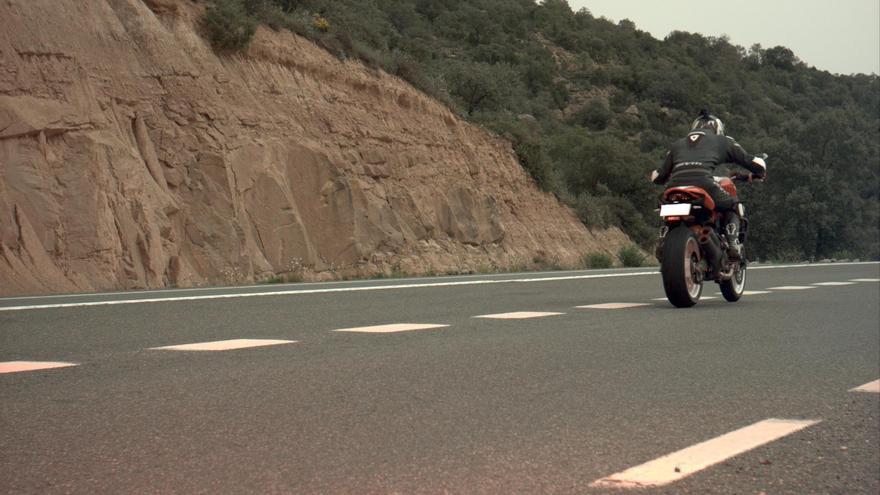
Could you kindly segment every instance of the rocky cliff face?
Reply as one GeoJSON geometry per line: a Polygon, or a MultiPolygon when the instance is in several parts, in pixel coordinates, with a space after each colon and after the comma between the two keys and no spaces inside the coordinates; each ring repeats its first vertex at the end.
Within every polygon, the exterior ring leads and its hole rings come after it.
{"type": "Polygon", "coordinates": [[[260,29],[246,54],[229,58],[216,56],[194,29],[201,6],[181,0],[4,0],[0,10],[0,295],[251,282],[279,273],[313,280],[376,274],[463,271],[526,266],[538,257],[569,265],[587,251],[615,251],[628,240],[618,230],[590,232],[552,196],[540,192],[518,164],[507,143],[463,121],[399,79],[369,70],[355,61],[342,62],[294,34],[260,29]]]}

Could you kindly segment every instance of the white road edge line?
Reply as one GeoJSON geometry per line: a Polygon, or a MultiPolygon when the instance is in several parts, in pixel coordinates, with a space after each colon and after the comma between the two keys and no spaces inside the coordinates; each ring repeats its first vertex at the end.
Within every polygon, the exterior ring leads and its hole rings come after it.
{"type": "MultiPolygon", "coordinates": [[[[494,280],[463,280],[444,282],[346,287],[340,287],[313,289],[300,289],[259,292],[217,294],[196,296],[148,298],[49,304],[27,305],[0,307],[0,311],[17,311],[39,309],[52,309],[82,307],[184,301],[188,301],[293,295],[404,289],[494,284],[517,283],[531,283],[538,282],[643,276],[659,276],[659,270],[636,272],[592,274],[494,280]]],[[[827,263],[784,265],[769,265],[751,266],[750,270],[847,266],[880,264],[880,262],[851,262],[849,263],[827,263]]],[[[31,297],[90,297],[119,295],[113,292],[101,294],[38,296],[31,297]]],[[[182,290],[212,290],[206,287],[196,289],[179,289],[148,292],[153,293],[171,292],[182,290]]],[[[213,290],[226,290],[230,288],[217,287],[213,290]]],[[[7,298],[12,301],[18,298],[7,298]]],[[[5,299],[0,298],[0,303],[5,299]]],[[[253,289],[253,285],[247,288],[253,289]]]]}
{"type": "Polygon", "coordinates": [[[623,471],[595,481],[589,485],[593,487],[644,488],[669,484],[730,458],[821,422],[817,420],[788,420],[771,418],[753,424],[623,471]]]}
{"type": "MultiPolygon", "coordinates": [[[[99,292],[93,293],[41,295],[27,296],[16,296],[0,298],[0,301],[43,299],[54,299],[92,297],[114,296],[140,294],[189,293],[217,290],[255,289],[261,286],[256,284],[248,285],[213,287],[198,287],[124,291],[99,292]]],[[[785,268],[792,268],[859,265],[880,264],[880,262],[844,262],[842,263],[827,263],[776,265],[750,265],[749,270],[759,270],[785,268]]],[[[458,279],[480,277],[500,277],[518,275],[514,273],[475,274],[467,275],[454,275],[447,277],[458,279]]],[[[519,274],[539,275],[546,274],[581,273],[586,270],[564,270],[562,271],[523,272],[519,274]]],[[[363,282],[369,282],[369,280],[355,280],[351,281],[335,281],[321,282],[322,285],[327,285],[363,282]]],[[[433,280],[438,277],[412,277],[405,280],[433,280]]],[[[300,286],[304,283],[279,284],[279,287],[300,286]]],[[[880,279],[870,279],[870,281],[880,281],[880,279]]]]}
{"type": "Polygon", "coordinates": [[[411,284],[382,285],[357,287],[345,287],[245,293],[219,294],[196,296],[98,301],[20,306],[0,307],[0,311],[17,311],[35,309],[49,309],[96,306],[185,301],[190,301],[258,297],[332,293],[424,288],[515,283],[529,283],[553,281],[627,277],[653,275],[659,275],[659,271],[626,273],[581,275],[500,280],[480,280],[411,284]]]}

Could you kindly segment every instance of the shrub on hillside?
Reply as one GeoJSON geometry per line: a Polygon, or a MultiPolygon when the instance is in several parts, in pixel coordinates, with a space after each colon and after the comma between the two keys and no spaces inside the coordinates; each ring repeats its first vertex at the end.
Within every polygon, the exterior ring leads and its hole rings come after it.
{"type": "Polygon", "coordinates": [[[611,256],[605,253],[592,252],[585,255],[583,259],[583,264],[585,268],[594,269],[600,269],[611,268],[613,265],[613,260],[611,256]]]}
{"type": "Polygon", "coordinates": [[[242,0],[214,0],[213,4],[208,8],[201,20],[201,26],[208,40],[214,49],[220,52],[234,52],[244,50],[250,42],[256,29],[257,22],[248,12],[242,0]]]}
{"type": "Polygon", "coordinates": [[[589,227],[606,228],[612,225],[615,216],[610,206],[607,201],[608,197],[597,197],[584,193],[580,193],[572,205],[581,221],[589,227]]]}
{"type": "Polygon", "coordinates": [[[317,31],[325,33],[329,31],[330,27],[329,21],[325,18],[318,14],[314,14],[313,26],[317,31]]]}
{"type": "Polygon", "coordinates": [[[543,190],[549,191],[551,186],[551,166],[539,142],[535,140],[530,140],[519,143],[515,147],[515,152],[521,165],[532,177],[543,190]]]}
{"type": "Polygon", "coordinates": [[[600,100],[594,99],[589,102],[579,111],[572,117],[572,123],[584,127],[594,130],[604,130],[609,124],[613,115],[610,109],[600,100]]]}
{"type": "Polygon", "coordinates": [[[630,245],[620,249],[618,253],[618,258],[624,267],[640,267],[644,265],[646,258],[639,248],[635,245],[630,245]]]}

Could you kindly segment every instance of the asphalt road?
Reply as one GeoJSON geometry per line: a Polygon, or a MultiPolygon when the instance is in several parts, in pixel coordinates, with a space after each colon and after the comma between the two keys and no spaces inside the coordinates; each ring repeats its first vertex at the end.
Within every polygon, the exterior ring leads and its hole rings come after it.
{"type": "MultiPolygon", "coordinates": [[[[748,289],[769,292],[747,296],[735,304],[711,298],[690,309],[676,309],[664,301],[660,279],[653,269],[526,274],[0,299],[0,362],[25,361],[68,362],[77,366],[0,374],[0,493],[469,493],[512,494],[568,493],[877,494],[880,488],[880,393],[849,391],[880,377],[880,266],[874,263],[755,268],[749,272],[748,289]],[[666,485],[636,490],[593,485],[597,480],[770,418],[819,421],[666,485]],[[279,339],[297,342],[215,352],[157,350],[152,348],[229,339],[279,339]],[[333,330],[398,323],[447,325],[438,328],[390,333],[339,332],[333,330]],[[474,316],[523,311],[562,313],[527,319],[493,319],[474,316]],[[604,303],[647,304],[620,309],[575,308],[604,303]],[[847,285],[811,285],[857,280],[847,285]]],[[[703,296],[718,296],[712,283],[703,296]]]]}

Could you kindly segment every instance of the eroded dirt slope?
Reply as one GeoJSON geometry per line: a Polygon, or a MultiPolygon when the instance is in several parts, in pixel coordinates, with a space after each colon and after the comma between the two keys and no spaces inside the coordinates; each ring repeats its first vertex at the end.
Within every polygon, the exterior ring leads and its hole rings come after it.
{"type": "Polygon", "coordinates": [[[541,192],[517,163],[508,143],[467,123],[397,78],[372,71],[353,61],[342,62],[306,40],[289,33],[260,29],[246,55],[218,58],[194,29],[201,6],[183,0],[4,0],[0,10],[0,295],[250,282],[281,273],[314,280],[395,272],[424,273],[522,267],[539,258],[572,265],[587,251],[615,251],[628,240],[620,231],[589,231],[552,196],[541,192]]]}

